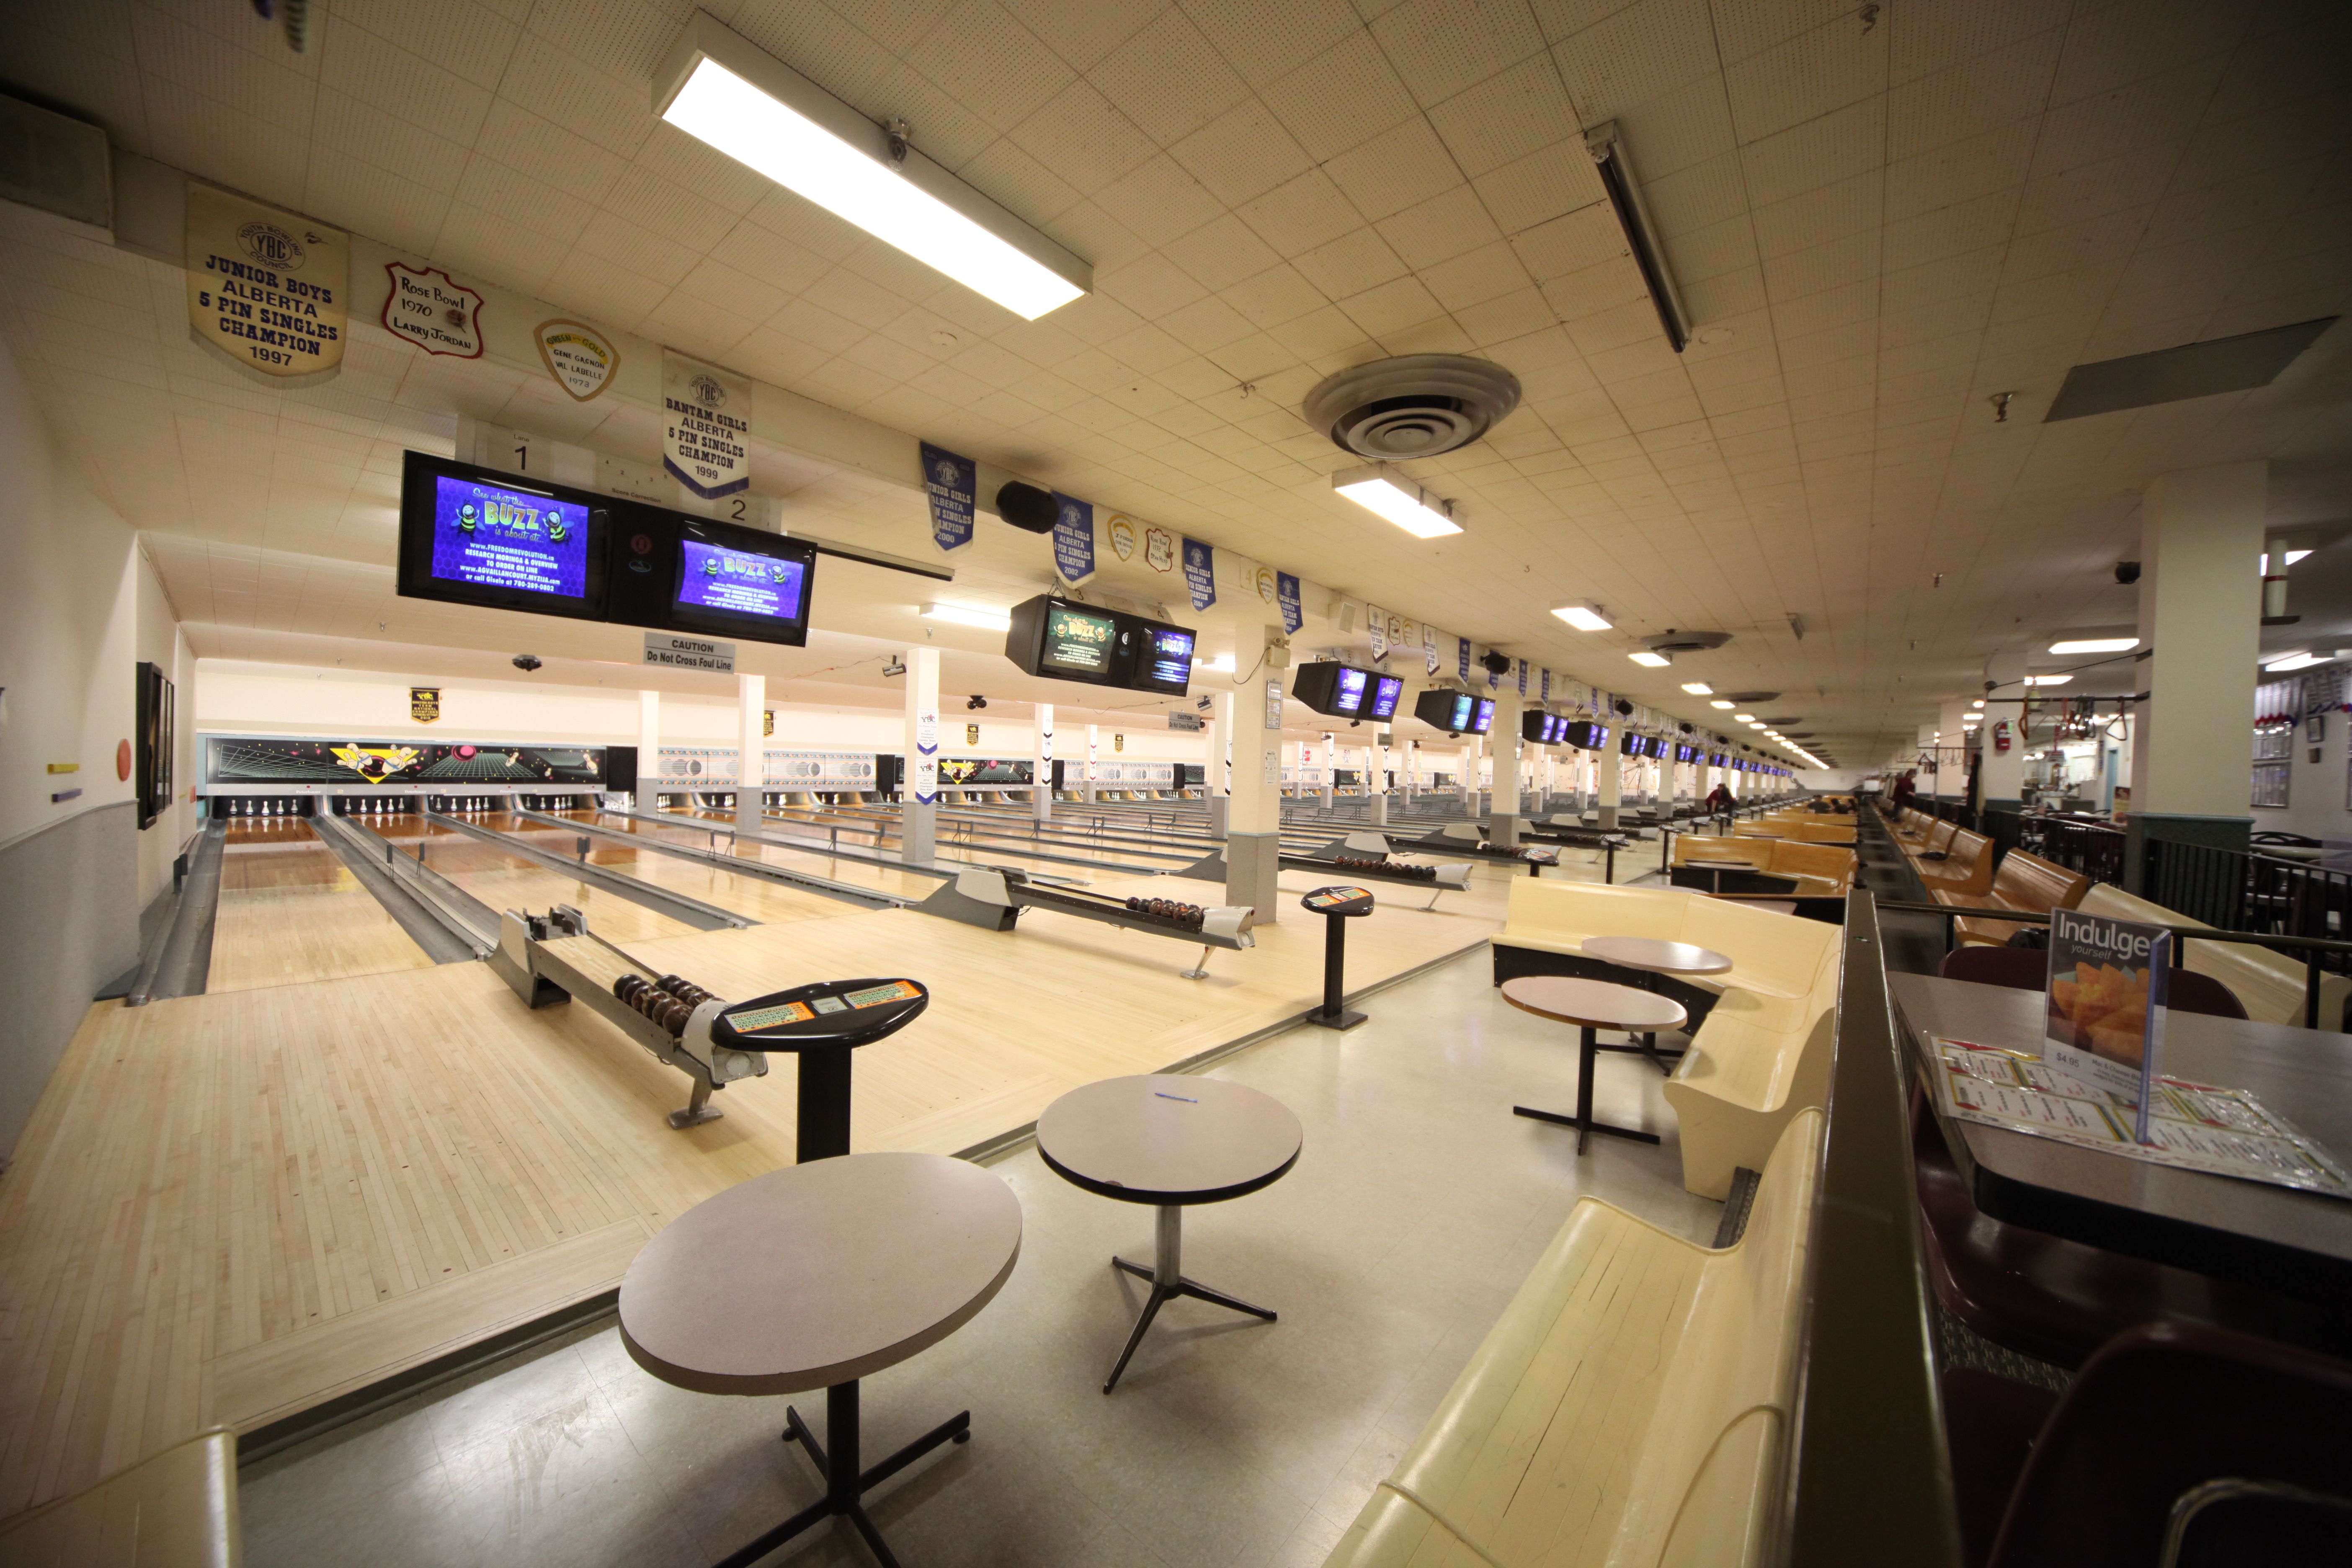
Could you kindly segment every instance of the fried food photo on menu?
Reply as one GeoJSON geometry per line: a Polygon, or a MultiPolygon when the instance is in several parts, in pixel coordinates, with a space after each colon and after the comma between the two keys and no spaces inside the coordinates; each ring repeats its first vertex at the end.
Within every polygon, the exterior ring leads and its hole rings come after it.
{"type": "Polygon", "coordinates": [[[2147,1005],[2148,975],[2145,969],[2135,971],[2112,964],[2099,965],[2078,962],[2073,980],[2060,978],[2052,984],[2050,999],[2051,1035],[2107,1059],[2133,1067],[2141,1063],[2147,1005]]]}

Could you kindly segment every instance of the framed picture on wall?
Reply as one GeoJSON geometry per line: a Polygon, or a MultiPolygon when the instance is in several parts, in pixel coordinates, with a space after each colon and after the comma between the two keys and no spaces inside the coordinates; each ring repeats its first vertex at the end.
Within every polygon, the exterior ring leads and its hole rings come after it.
{"type": "Polygon", "coordinates": [[[2261,807],[2286,807],[2289,803],[2289,779],[2292,763],[2282,762],[2255,763],[2252,771],[2251,805],[2261,807]]]}

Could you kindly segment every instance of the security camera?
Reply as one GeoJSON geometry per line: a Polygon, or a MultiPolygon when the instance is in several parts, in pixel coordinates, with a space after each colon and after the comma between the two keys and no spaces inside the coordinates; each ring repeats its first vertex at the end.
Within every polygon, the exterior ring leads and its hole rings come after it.
{"type": "Polygon", "coordinates": [[[542,661],[534,655],[526,653],[514,656],[511,661],[514,667],[527,673],[534,672],[542,667],[542,661]]]}
{"type": "Polygon", "coordinates": [[[905,674],[908,668],[899,658],[893,657],[887,660],[881,672],[885,678],[894,677],[905,674]]]}
{"type": "Polygon", "coordinates": [[[984,710],[988,705],[987,700],[984,696],[975,694],[970,697],[967,704],[968,710],[984,710]]]}
{"type": "Polygon", "coordinates": [[[2139,581],[2143,563],[2137,561],[2118,561],[2114,567],[2115,581],[2120,585],[2132,585],[2139,581]]]}

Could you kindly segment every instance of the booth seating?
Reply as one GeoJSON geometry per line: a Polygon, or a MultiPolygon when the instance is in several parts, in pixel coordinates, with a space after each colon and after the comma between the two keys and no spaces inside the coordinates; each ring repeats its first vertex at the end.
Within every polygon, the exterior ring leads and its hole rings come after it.
{"type": "MultiPolygon", "coordinates": [[[[2252,1020],[2297,1027],[2304,1026],[2306,978],[2305,966],[2285,954],[2252,944],[2190,941],[2181,942],[2179,961],[2183,968],[2218,979],[2239,999],[2252,1020]]],[[[2202,924],[2103,882],[2090,887],[2074,907],[2084,912],[2149,923],[2190,927],[2202,924]]],[[[2337,1032],[2347,1031],[2347,1014],[2352,1014],[2352,978],[2323,973],[2317,1028],[2337,1032]]]]}
{"type": "Polygon", "coordinates": [[[1581,1200],[1395,1469],[1378,1486],[1325,1568],[1627,1563],[1749,1564],[1762,1562],[1775,1530],[1802,1328],[1809,1221],[1822,1146],[1822,1113],[1813,1110],[1792,1119],[1766,1163],[1743,1238],[1721,1251],[1702,1247],[1591,1197],[1581,1200]]]}
{"type": "Polygon", "coordinates": [[[1956,829],[1947,839],[1942,860],[1914,857],[1914,867],[1929,897],[1938,902],[1975,902],[1990,892],[1997,855],[1988,836],[1967,829],[1956,829]]]}
{"type": "Polygon", "coordinates": [[[1890,831],[1906,854],[1942,850],[1958,824],[1907,807],[1899,818],[1891,824],[1890,831]]]}
{"type": "Polygon", "coordinates": [[[1850,822],[1819,817],[1810,814],[1789,816],[1767,816],[1735,827],[1733,837],[1769,837],[1852,847],[1856,842],[1856,827],[1850,822]]]}
{"type": "Polygon", "coordinates": [[[1849,848],[1793,839],[1752,840],[1685,835],[1675,840],[1673,867],[1704,867],[1711,862],[1738,861],[1751,866],[1761,875],[1795,879],[1798,885],[1792,891],[1807,896],[1842,895],[1850,890],[1858,870],[1857,855],[1849,848]]]}
{"type": "Polygon", "coordinates": [[[1615,971],[1580,952],[1587,936],[1635,936],[1692,943],[1732,958],[1734,969],[1711,980],[1715,992],[1673,977],[1659,977],[1656,988],[1688,1005],[1696,1023],[1688,1047],[1663,1090],[1677,1118],[1685,1184],[1690,1192],[1719,1200],[1727,1196],[1738,1169],[1759,1170],[1792,1117],[1824,1101],[1831,1068],[1840,944],[1840,928],[1679,889],[1664,890],[1520,878],[1512,881],[1507,923],[1493,939],[1496,984],[1522,974],[1613,975],[1615,971]]]}
{"type": "MultiPolygon", "coordinates": [[[[2055,909],[2074,909],[2090,889],[2089,878],[2020,850],[2011,850],[2002,858],[1988,893],[1980,898],[1938,900],[1955,907],[1995,908],[2045,914],[2055,909]]],[[[1954,922],[1957,942],[2005,945],[2019,928],[2018,922],[1994,919],[1960,919],[1954,922]]]]}
{"type": "Polygon", "coordinates": [[[222,1428],[184,1441],[78,1493],[0,1521],[0,1563],[51,1568],[233,1568],[241,1559],[235,1436],[222,1428]]]}

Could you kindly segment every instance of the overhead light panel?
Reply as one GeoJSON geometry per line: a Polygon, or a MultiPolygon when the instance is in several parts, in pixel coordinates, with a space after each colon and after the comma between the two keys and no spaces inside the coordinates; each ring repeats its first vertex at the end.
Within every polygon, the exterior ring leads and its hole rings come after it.
{"type": "Polygon", "coordinates": [[[1752,713],[1735,712],[1733,716],[1735,721],[1745,723],[1755,722],[1755,717],[1752,713]]]}
{"type": "Polygon", "coordinates": [[[2063,640],[2050,645],[2048,652],[2056,655],[2123,652],[2137,647],[2139,640],[2137,637],[2127,637],[2063,640]]]}
{"type": "Polygon", "coordinates": [[[1648,650],[1631,652],[1627,657],[1633,662],[1650,668],[1662,668],[1669,666],[1672,661],[1670,656],[1648,650]]]}
{"type": "Polygon", "coordinates": [[[1613,120],[1586,131],[1586,143],[1673,350],[1681,353],[1690,339],[1690,320],[1674,282],[1630,163],[1619,122],[1613,120]]]}
{"type": "Polygon", "coordinates": [[[2328,656],[2314,652],[2305,651],[2278,658],[2262,664],[2264,669],[2274,673],[2295,670],[2328,662],[2328,656]]]}
{"type": "Polygon", "coordinates": [[[921,615],[926,618],[947,623],[1001,632],[1008,630],[1011,625],[1010,612],[990,610],[982,607],[943,603],[928,603],[921,607],[921,615]]]}
{"type": "Polygon", "coordinates": [[[2069,683],[2072,679],[2071,675],[2047,675],[2045,676],[2027,676],[2022,679],[2021,684],[2030,687],[2053,687],[2069,683]]]}
{"type": "Polygon", "coordinates": [[[1427,539],[1462,532],[1461,527],[1452,517],[1452,502],[1433,498],[1416,481],[1378,465],[1370,465],[1334,475],[1333,487],[1339,494],[1394,523],[1418,538],[1427,539]]]}
{"type": "Polygon", "coordinates": [[[1583,602],[1554,605],[1550,611],[1553,615],[1577,629],[1587,631],[1602,631],[1612,629],[1612,623],[1607,619],[1598,605],[1583,602]]]}
{"type": "Polygon", "coordinates": [[[1716,700],[1709,702],[1710,708],[1719,710],[1731,710],[1737,705],[1727,700],[1716,700]]]}
{"type": "Polygon", "coordinates": [[[1711,695],[1712,687],[1704,682],[1688,682],[1683,684],[1682,689],[1685,692],[1694,695],[1703,696],[1711,695]]]}
{"type": "Polygon", "coordinates": [[[904,126],[879,126],[707,14],[697,12],[654,77],[654,109],[666,121],[1028,320],[1034,320],[1088,292],[1093,285],[1091,267],[907,144],[904,126]]]}

